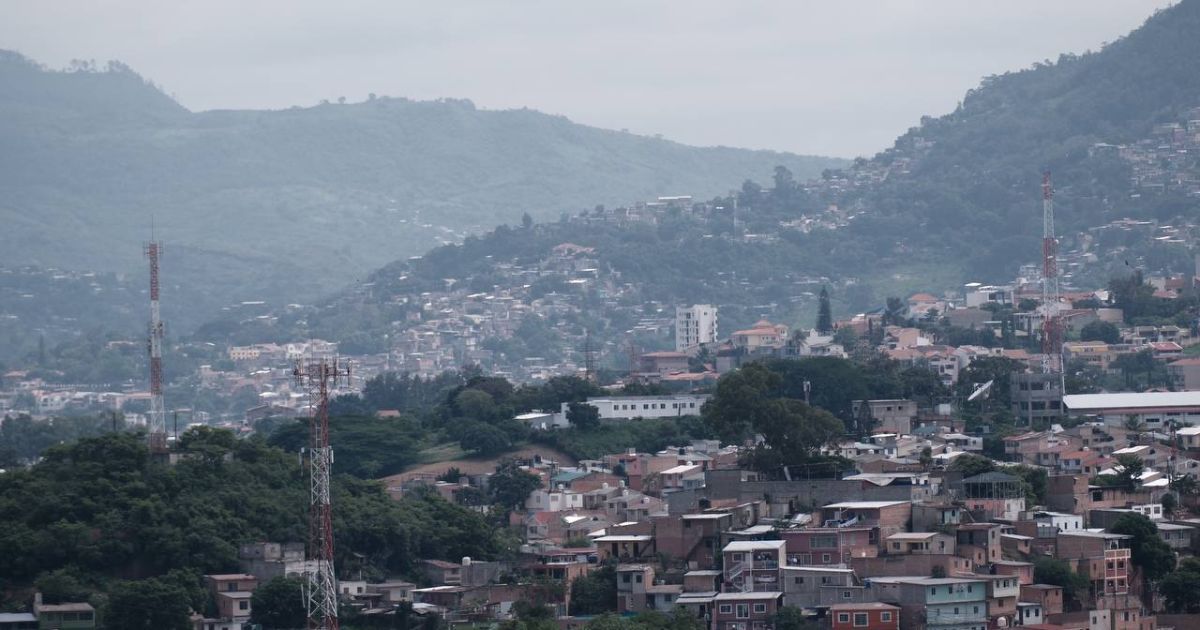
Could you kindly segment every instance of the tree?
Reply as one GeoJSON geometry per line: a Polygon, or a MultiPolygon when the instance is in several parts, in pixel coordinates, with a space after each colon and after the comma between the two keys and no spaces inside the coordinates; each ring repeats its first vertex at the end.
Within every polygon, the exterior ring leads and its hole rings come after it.
{"type": "Polygon", "coordinates": [[[614,566],[609,563],[603,565],[586,575],[575,578],[571,583],[570,615],[597,615],[609,612],[615,612],[617,608],[617,574],[614,566]]]}
{"type": "Polygon", "coordinates": [[[1200,559],[1194,558],[1187,558],[1182,561],[1177,569],[1163,578],[1159,585],[1159,590],[1164,597],[1167,608],[1172,613],[1200,613],[1200,559]]]}
{"type": "Polygon", "coordinates": [[[143,580],[118,582],[112,589],[105,616],[106,626],[125,630],[187,630],[191,628],[189,617],[189,595],[182,588],[155,578],[143,580]]]}
{"type": "Polygon", "coordinates": [[[1072,571],[1069,565],[1064,561],[1048,557],[1043,557],[1036,560],[1034,566],[1034,579],[1035,583],[1056,585],[1062,587],[1064,592],[1064,601],[1070,608],[1077,609],[1081,607],[1084,599],[1088,596],[1089,582],[1087,578],[1072,571]]]}
{"type": "Polygon", "coordinates": [[[1116,485],[1123,488],[1128,492],[1135,492],[1141,484],[1140,478],[1144,471],[1144,463],[1141,458],[1133,454],[1123,454],[1117,456],[1117,464],[1119,468],[1116,477],[1116,485]]]}
{"type": "Polygon", "coordinates": [[[1121,516],[1109,529],[1112,533],[1130,535],[1131,563],[1141,568],[1144,580],[1150,582],[1160,579],[1175,568],[1175,556],[1173,551],[1158,534],[1157,526],[1145,515],[1134,513],[1128,513],[1121,516]]]}
{"type": "Polygon", "coordinates": [[[566,417],[569,423],[573,426],[581,430],[591,430],[597,428],[600,424],[600,416],[599,409],[592,405],[585,403],[574,402],[569,404],[566,417]]]}
{"type": "Polygon", "coordinates": [[[1080,331],[1080,337],[1081,341],[1100,341],[1111,344],[1119,343],[1121,339],[1120,329],[1112,323],[1100,320],[1097,320],[1084,325],[1080,331]]]}
{"type": "Polygon", "coordinates": [[[948,469],[952,471],[961,472],[964,478],[970,477],[996,470],[996,465],[994,461],[989,458],[982,456],[968,453],[954,458],[948,469]]]}
{"type": "Polygon", "coordinates": [[[805,616],[802,609],[791,606],[783,606],[777,611],[773,621],[775,630],[815,630],[819,627],[816,623],[805,616]]]}
{"type": "Polygon", "coordinates": [[[816,327],[817,332],[823,335],[829,334],[833,330],[833,326],[829,293],[826,286],[822,286],[819,296],[818,314],[817,318],[816,327]]]}
{"type": "Polygon", "coordinates": [[[511,441],[508,435],[502,430],[494,426],[480,422],[473,422],[463,428],[462,436],[459,442],[462,448],[477,455],[484,456],[492,455],[504,452],[511,447],[511,441]]]}
{"type": "Polygon", "coordinates": [[[919,462],[921,465],[923,470],[927,471],[931,468],[933,461],[931,447],[927,446],[921,449],[919,457],[919,462]]]}
{"type": "Polygon", "coordinates": [[[903,300],[898,297],[888,297],[886,299],[882,322],[885,326],[890,325],[899,325],[903,324],[904,315],[907,307],[903,300]]]}
{"type": "Polygon", "coordinates": [[[44,604],[52,604],[86,601],[89,590],[83,583],[76,567],[72,566],[40,574],[34,584],[43,597],[44,604]]]}
{"type": "Polygon", "coordinates": [[[1161,503],[1164,513],[1168,519],[1174,518],[1174,511],[1178,508],[1178,501],[1173,493],[1165,493],[1161,499],[1161,503]]]}
{"type": "Polygon", "coordinates": [[[307,615],[305,610],[303,594],[304,583],[301,578],[277,577],[258,587],[254,592],[251,599],[252,622],[263,625],[264,630],[301,628],[305,627],[307,615]]]}
{"type": "Polygon", "coordinates": [[[524,212],[521,219],[522,223],[522,227],[527,230],[531,228],[534,224],[534,220],[528,212],[524,212]]]}
{"type": "Polygon", "coordinates": [[[522,469],[512,460],[508,460],[501,463],[488,481],[488,489],[493,501],[505,509],[512,509],[522,506],[531,492],[543,486],[542,481],[539,477],[522,469]]]}

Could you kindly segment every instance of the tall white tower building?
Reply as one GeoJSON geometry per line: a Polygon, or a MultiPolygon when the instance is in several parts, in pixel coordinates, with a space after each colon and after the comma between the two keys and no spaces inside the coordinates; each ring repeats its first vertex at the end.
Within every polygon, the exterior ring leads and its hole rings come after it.
{"type": "Polygon", "coordinates": [[[676,352],[692,352],[701,344],[717,342],[718,338],[718,322],[717,307],[706,304],[676,307],[675,330],[676,352]]]}

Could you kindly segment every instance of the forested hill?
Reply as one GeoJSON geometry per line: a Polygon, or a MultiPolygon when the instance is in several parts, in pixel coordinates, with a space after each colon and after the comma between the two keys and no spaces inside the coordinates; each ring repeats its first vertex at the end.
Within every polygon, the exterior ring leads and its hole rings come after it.
{"type": "Polygon", "coordinates": [[[400,98],[374,97],[362,103],[322,105],[276,111],[189,111],[125,66],[80,64],[67,71],[49,71],[13,52],[0,52],[0,252],[0,262],[96,271],[141,269],[141,244],[149,238],[152,215],[167,246],[163,277],[179,285],[180,299],[218,302],[300,294],[310,297],[354,279],[364,271],[501,223],[516,223],[525,212],[542,219],[599,205],[680,193],[707,197],[737,187],[746,177],[765,177],[777,163],[809,176],[845,161],[764,151],[691,147],[665,140],[594,128],[531,110],[489,111],[476,109],[469,101],[416,102],[400,98]]]}
{"type": "Polygon", "coordinates": [[[954,112],[938,118],[927,117],[874,159],[861,161],[821,188],[851,212],[863,212],[853,232],[875,240],[882,255],[903,249],[929,252],[978,280],[1010,279],[1018,263],[1036,261],[1042,226],[1039,181],[1043,168],[1053,171],[1058,228],[1066,237],[1061,250],[1083,246],[1071,233],[1124,217],[1154,218],[1166,222],[1179,217],[1196,221],[1197,201],[1194,185],[1199,175],[1194,150],[1184,154],[1175,149],[1197,145],[1195,125],[1188,125],[1200,103],[1200,0],[1186,0],[1151,17],[1141,28],[1095,52],[1038,62],[1028,69],[985,78],[979,87],[968,92],[954,112]],[[1145,160],[1130,159],[1129,146],[1146,143],[1145,160]],[[1175,135],[1158,127],[1172,122],[1181,128],[1175,135]]]}

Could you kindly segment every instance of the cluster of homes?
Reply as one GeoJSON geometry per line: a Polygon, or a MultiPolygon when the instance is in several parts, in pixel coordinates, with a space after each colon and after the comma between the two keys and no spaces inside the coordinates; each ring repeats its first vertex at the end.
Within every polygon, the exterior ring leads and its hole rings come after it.
{"type": "MultiPolygon", "coordinates": [[[[563,582],[561,596],[549,598],[564,628],[584,625],[589,618],[571,615],[571,581],[612,565],[616,574],[616,613],[684,610],[709,630],[771,630],[781,607],[791,607],[827,628],[982,630],[1020,626],[1045,630],[1140,630],[1200,627],[1200,616],[1165,615],[1161,597],[1145,587],[1139,568],[1132,563],[1129,537],[1107,531],[1123,514],[1140,513],[1156,523],[1159,536],[1181,557],[1200,547],[1200,523],[1184,506],[1168,512],[1162,505],[1173,479],[1200,474],[1200,425],[1156,433],[1127,422],[1157,401],[1073,401],[1069,405],[1107,404],[1100,416],[1074,426],[1009,436],[994,471],[965,476],[953,465],[957,458],[982,453],[982,437],[965,434],[961,419],[920,411],[908,400],[864,400],[880,423],[870,438],[831,445],[827,452],[852,460],[857,468],[834,479],[793,468],[783,481],[738,467],[738,449],[703,441],[654,453],[622,452],[568,466],[549,461],[529,462],[526,468],[544,481],[512,519],[526,540],[520,558],[502,564],[429,559],[422,586],[412,588],[412,598],[453,623],[504,617],[513,597],[530,596],[531,585],[497,584],[493,576],[539,575],[563,582]],[[1062,584],[1038,583],[1033,566],[1041,558],[1056,558],[1083,578],[1087,588],[1065,592],[1062,584]],[[1121,473],[1121,456],[1137,456],[1146,467],[1131,487],[1101,481],[1121,473]],[[1035,496],[1016,471],[1006,467],[1016,464],[1041,468],[1049,475],[1044,492],[1035,496]]],[[[399,495],[416,485],[430,485],[451,501],[465,488],[487,484],[487,474],[450,483],[430,477],[408,477],[391,489],[399,495]]],[[[1170,400],[1180,425],[1200,420],[1200,398],[1170,400]]],[[[634,404],[633,398],[608,401],[619,407],[634,404]]]]}

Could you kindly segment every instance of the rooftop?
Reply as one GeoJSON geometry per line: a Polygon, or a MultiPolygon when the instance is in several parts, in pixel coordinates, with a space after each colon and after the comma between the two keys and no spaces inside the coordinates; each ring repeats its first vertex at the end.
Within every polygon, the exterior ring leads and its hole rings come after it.
{"type": "Polygon", "coordinates": [[[1102,394],[1063,395],[1063,406],[1074,411],[1098,411],[1108,409],[1132,408],[1181,407],[1200,407],[1200,391],[1181,392],[1108,393],[1102,394]]]}
{"type": "Polygon", "coordinates": [[[782,540],[769,540],[767,541],[737,541],[731,542],[723,548],[722,552],[742,552],[764,550],[773,550],[783,548],[787,543],[782,540]]]}
{"type": "Polygon", "coordinates": [[[783,592],[773,591],[761,591],[759,592],[729,592],[717,594],[714,599],[718,601],[760,600],[765,599],[775,599],[783,596],[783,592]]]}
{"type": "Polygon", "coordinates": [[[877,509],[910,503],[906,501],[853,501],[849,502],[842,502],[825,505],[824,508],[829,509],[877,509]]]}

